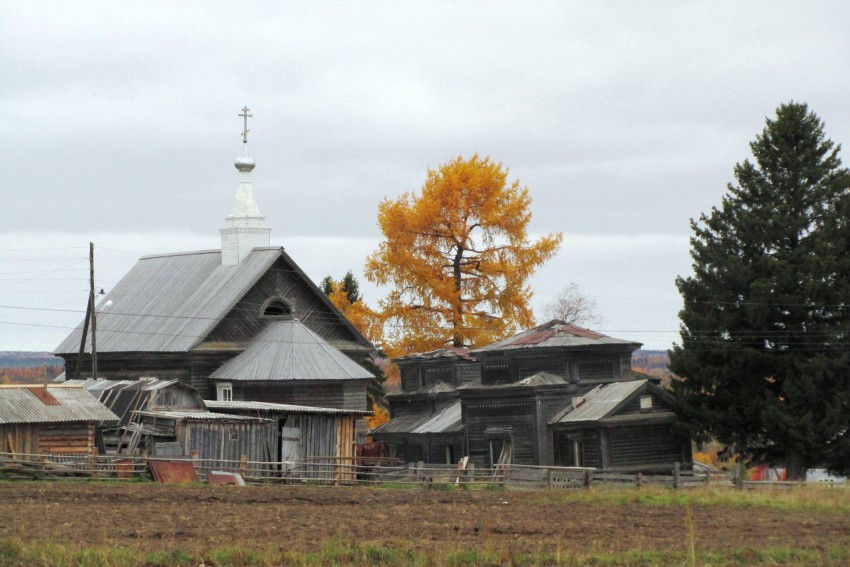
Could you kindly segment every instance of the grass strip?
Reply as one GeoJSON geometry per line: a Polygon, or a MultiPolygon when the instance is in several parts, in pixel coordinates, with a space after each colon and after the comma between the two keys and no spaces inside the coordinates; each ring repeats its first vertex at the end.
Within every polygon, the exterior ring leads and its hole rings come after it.
{"type": "Polygon", "coordinates": [[[82,547],[50,542],[23,542],[8,538],[0,540],[0,567],[152,567],[221,566],[248,567],[289,565],[310,566],[359,566],[372,565],[392,567],[469,567],[487,565],[520,566],[628,566],[637,567],[661,565],[721,566],[768,565],[850,565],[850,545],[837,546],[827,549],[813,548],[770,547],[761,549],[741,548],[719,551],[692,552],[685,550],[630,550],[618,553],[572,549],[538,553],[516,552],[497,546],[485,546],[479,549],[438,549],[424,550],[405,545],[387,546],[374,543],[332,539],[319,544],[314,551],[300,552],[270,547],[265,549],[247,548],[236,545],[208,549],[176,547],[153,551],[113,546],[82,547]]]}

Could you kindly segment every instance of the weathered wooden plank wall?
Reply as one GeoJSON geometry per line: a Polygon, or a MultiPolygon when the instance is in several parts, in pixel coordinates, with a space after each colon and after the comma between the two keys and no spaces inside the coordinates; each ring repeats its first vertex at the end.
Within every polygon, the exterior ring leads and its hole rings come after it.
{"type": "Polygon", "coordinates": [[[369,380],[349,380],[344,382],[338,381],[281,381],[233,382],[233,399],[241,401],[258,401],[341,409],[367,410],[366,388],[369,380]]]}
{"type": "Polygon", "coordinates": [[[274,439],[274,424],[270,422],[263,423],[251,422],[233,422],[223,423],[212,421],[179,421],[174,424],[178,440],[182,442],[187,455],[191,454],[193,450],[199,450],[201,459],[218,459],[238,461],[242,455],[246,455],[249,461],[262,461],[269,460],[270,449],[267,444],[270,439],[274,439]]]}

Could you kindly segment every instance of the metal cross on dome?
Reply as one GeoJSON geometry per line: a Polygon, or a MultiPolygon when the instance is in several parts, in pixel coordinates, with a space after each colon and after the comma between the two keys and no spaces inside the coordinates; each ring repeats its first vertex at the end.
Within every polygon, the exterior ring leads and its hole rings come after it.
{"type": "Polygon", "coordinates": [[[247,145],[247,135],[250,130],[248,129],[247,125],[247,121],[249,117],[253,117],[253,115],[247,113],[251,110],[246,106],[241,109],[242,113],[237,116],[243,117],[244,121],[243,131],[242,133],[243,139],[243,143],[247,145]]]}

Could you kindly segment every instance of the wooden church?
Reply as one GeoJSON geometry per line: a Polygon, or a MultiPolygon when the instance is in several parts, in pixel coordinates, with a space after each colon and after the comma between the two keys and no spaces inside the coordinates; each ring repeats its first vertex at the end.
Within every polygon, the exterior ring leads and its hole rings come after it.
{"type": "MultiPolygon", "coordinates": [[[[251,178],[255,164],[247,151],[247,109],[243,109],[246,125],[243,135],[244,150],[234,163],[239,175],[235,204],[221,231],[221,249],[142,257],[124,278],[100,302],[110,307],[97,313],[96,347],[97,378],[137,379],[143,376],[176,379],[197,389],[205,399],[264,401],[367,411],[366,388],[373,375],[361,366],[374,350],[373,345],[340,313],[282,247],[270,246],[270,230],[257,206],[251,178]]],[[[83,322],[56,349],[55,354],[65,359],[67,377],[92,377],[92,334],[83,339],[83,322]]]]}

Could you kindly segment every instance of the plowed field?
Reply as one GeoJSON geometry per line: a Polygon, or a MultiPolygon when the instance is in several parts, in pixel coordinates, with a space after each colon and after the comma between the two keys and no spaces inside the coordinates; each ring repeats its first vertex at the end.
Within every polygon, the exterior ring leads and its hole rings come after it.
{"type": "Polygon", "coordinates": [[[692,544],[698,551],[775,548],[826,549],[850,538],[850,516],[845,512],[793,511],[754,506],[603,502],[542,492],[406,490],[334,487],[273,486],[223,487],[147,484],[113,484],[53,482],[0,482],[0,536],[22,542],[47,541],[84,546],[127,546],[146,551],[179,547],[196,551],[229,544],[268,550],[276,546],[291,551],[315,549],[328,541],[361,542],[413,552],[438,553],[447,550],[501,549],[513,556],[520,553],[549,554],[587,550],[616,553],[632,550],[688,550],[692,544]]]}

